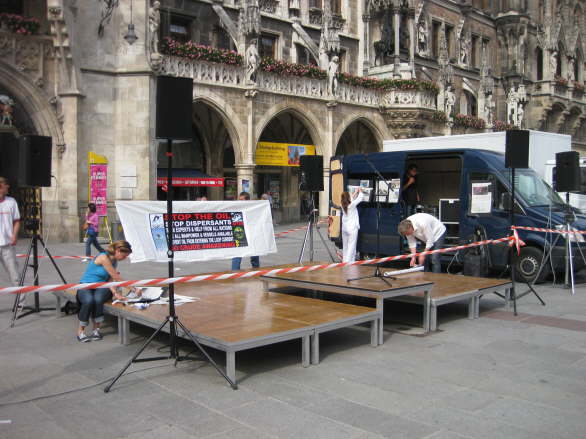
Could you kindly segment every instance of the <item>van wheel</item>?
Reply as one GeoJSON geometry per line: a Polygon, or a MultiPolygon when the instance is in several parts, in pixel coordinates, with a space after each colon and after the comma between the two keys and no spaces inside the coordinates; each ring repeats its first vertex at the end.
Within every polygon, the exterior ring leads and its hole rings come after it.
{"type": "MultiPolygon", "coordinates": [[[[520,281],[533,282],[538,273],[542,263],[543,257],[543,251],[535,247],[525,247],[521,249],[520,256],[517,257],[516,262],[516,281],[520,281]]],[[[536,282],[543,282],[550,273],[550,267],[546,264],[541,271],[536,282]]]]}

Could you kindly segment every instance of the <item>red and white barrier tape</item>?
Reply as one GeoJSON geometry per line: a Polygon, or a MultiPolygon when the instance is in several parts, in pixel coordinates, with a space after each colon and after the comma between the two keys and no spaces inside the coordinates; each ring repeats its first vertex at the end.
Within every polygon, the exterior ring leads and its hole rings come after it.
{"type": "Polygon", "coordinates": [[[586,231],[572,230],[569,231],[565,230],[550,229],[544,228],[531,227],[521,226],[512,226],[512,229],[533,231],[540,232],[552,233],[567,234],[586,234],[586,231]]]}
{"type": "MultiPolygon", "coordinates": [[[[38,292],[54,292],[68,290],[93,289],[98,288],[164,286],[174,283],[189,283],[207,281],[257,277],[264,275],[270,275],[336,268],[345,266],[374,264],[412,258],[411,254],[399,255],[345,263],[337,263],[262,270],[243,272],[220,273],[184,276],[180,277],[138,280],[76,284],[67,284],[28,286],[6,287],[0,288],[0,296],[10,294],[38,292]]],[[[430,255],[436,253],[446,253],[474,247],[505,242],[509,242],[509,245],[525,244],[513,235],[505,238],[481,241],[459,246],[417,253],[415,256],[424,255],[430,255]]]]}

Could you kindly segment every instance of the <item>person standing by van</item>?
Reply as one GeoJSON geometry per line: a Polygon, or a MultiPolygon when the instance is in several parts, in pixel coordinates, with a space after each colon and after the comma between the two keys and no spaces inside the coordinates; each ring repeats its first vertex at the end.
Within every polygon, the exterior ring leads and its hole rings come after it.
{"type": "Polygon", "coordinates": [[[359,218],[357,208],[358,204],[363,201],[362,194],[359,188],[356,188],[352,195],[352,196],[346,191],[341,194],[341,203],[343,212],[342,219],[343,262],[355,262],[357,240],[360,227],[359,218]]]}
{"type": "Polygon", "coordinates": [[[417,165],[413,164],[408,166],[406,174],[403,180],[402,189],[402,199],[406,206],[406,216],[412,215],[416,213],[416,207],[420,201],[420,197],[417,188],[417,178],[418,170],[417,165]]]}
{"type": "Polygon", "coordinates": [[[407,238],[412,258],[409,266],[424,265],[424,271],[428,272],[441,273],[440,253],[434,253],[428,258],[424,255],[419,255],[416,261],[417,245],[417,240],[422,241],[425,245],[425,251],[435,250],[443,248],[445,240],[446,228],[443,223],[433,216],[425,213],[417,213],[400,222],[398,226],[398,233],[407,238]]]}

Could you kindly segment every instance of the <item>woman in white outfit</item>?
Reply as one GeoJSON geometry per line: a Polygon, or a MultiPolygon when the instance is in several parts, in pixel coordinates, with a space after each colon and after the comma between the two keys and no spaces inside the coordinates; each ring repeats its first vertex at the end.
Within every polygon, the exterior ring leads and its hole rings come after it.
{"type": "Polygon", "coordinates": [[[358,232],[360,228],[359,219],[357,208],[358,204],[363,201],[362,196],[362,192],[357,188],[350,197],[349,192],[342,192],[341,201],[343,211],[342,222],[343,258],[343,262],[351,262],[355,261],[357,239],[358,237],[358,232]]]}

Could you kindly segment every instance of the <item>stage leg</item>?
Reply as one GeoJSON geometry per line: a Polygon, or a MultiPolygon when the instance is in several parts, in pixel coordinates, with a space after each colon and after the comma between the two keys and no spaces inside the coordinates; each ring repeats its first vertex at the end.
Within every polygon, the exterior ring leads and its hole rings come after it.
{"type": "Polygon", "coordinates": [[[475,299],[474,310],[474,319],[478,319],[479,317],[479,313],[480,303],[482,295],[478,295],[475,299]]]}
{"type": "Polygon", "coordinates": [[[58,294],[54,293],[53,293],[56,299],[56,314],[55,312],[56,317],[61,317],[62,315],[61,309],[62,307],[61,302],[62,304],[61,298],[58,294]]]}
{"type": "Polygon", "coordinates": [[[262,283],[264,293],[265,292],[269,292],[269,284],[268,282],[263,280],[262,283]]]}
{"type": "Polygon", "coordinates": [[[432,291],[428,290],[424,292],[424,307],[423,328],[425,333],[428,333],[430,331],[431,309],[431,292],[432,291]]]}
{"type": "Polygon", "coordinates": [[[376,300],[376,308],[380,315],[378,325],[378,344],[381,345],[384,343],[384,298],[380,297],[379,296],[376,300]]]}
{"type": "Polygon", "coordinates": [[[226,354],[226,374],[231,381],[232,379],[232,382],[236,383],[235,359],[235,352],[231,351],[227,351],[226,354]]]}
{"type": "Polygon", "coordinates": [[[311,338],[312,338],[311,343],[311,362],[314,366],[315,365],[319,364],[320,359],[319,350],[319,333],[315,332],[311,338]]]}
{"type": "Polygon", "coordinates": [[[310,353],[311,344],[310,340],[311,336],[310,335],[306,335],[302,337],[302,366],[305,367],[309,367],[311,362],[310,353]]]}
{"type": "Polygon", "coordinates": [[[378,346],[378,319],[374,319],[371,323],[370,327],[371,339],[371,346],[376,347],[378,346]]]}
{"type": "Polygon", "coordinates": [[[120,344],[124,345],[128,345],[129,343],[129,320],[119,315],[118,318],[118,330],[119,340],[120,344]]]}
{"type": "Polygon", "coordinates": [[[468,318],[469,320],[473,320],[475,315],[475,305],[477,298],[477,296],[472,296],[468,301],[468,318]]]}
{"type": "Polygon", "coordinates": [[[432,331],[436,331],[437,329],[437,306],[433,303],[430,304],[430,309],[429,330],[432,331]]]}
{"type": "Polygon", "coordinates": [[[511,289],[509,288],[508,287],[505,291],[505,309],[506,311],[510,311],[510,307],[511,289]]]}

